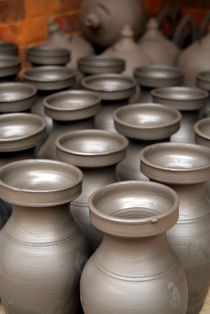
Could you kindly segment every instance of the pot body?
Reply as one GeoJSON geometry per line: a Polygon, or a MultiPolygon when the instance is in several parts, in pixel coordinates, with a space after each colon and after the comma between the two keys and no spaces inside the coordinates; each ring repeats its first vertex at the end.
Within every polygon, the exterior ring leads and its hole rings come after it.
{"type": "Polygon", "coordinates": [[[108,166],[110,167],[92,168],[81,168],[83,175],[83,187],[81,195],[75,200],[71,202],[71,211],[73,216],[77,222],[80,226],[89,242],[93,253],[101,241],[102,237],[102,232],[95,228],[91,223],[89,217],[88,199],[90,195],[98,189],[102,187],[117,181],[117,178],[115,172],[115,166],[108,166]]]}
{"type": "Polygon", "coordinates": [[[171,142],[186,143],[195,143],[194,136],[194,130],[193,128],[195,123],[199,118],[199,112],[197,111],[182,111],[181,113],[182,115],[180,127],[178,131],[173,135],[171,137],[171,142]]]}
{"type": "Polygon", "coordinates": [[[40,93],[39,91],[39,94],[37,98],[37,100],[33,107],[32,106],[31,112],[40,116],[44,118],[46,123],[47,134],[48,133],[50,133],[52,126],[52,119],[45,114],[44,109],[43,101],[46,96],[52,94],[50,93],[40,93]]]}
{"type": "Polygon", "coordinates": [[[200,312],[209,286],[210,276],[210,205],[206,197],[204,182],[199,184],[185,185],[170,185],[178,194],[180,198],[180,210],[179,219],[176,225],[167,232],[167,238],[170,245],[184,267],[187,279],[189,291],[189,295],[188,314],[196,314],[200,312]]]}
{"type": "Polygon", "coordinates": [[[7,314],[27,314],[32,313],[36,314],[44,313],[48,314],[57,313],[63,314],[72,313],[78,313],[79,307],[79,290],[78,292],[80,274],[87,257],[87,249],[85,241],[79,232],[72,218],[69,213],[69,204],[59,206],[34,208],[34,207],[15,206],[11,218],[2,230],[0,238],[0,243],[1,253],[0,262],[1,268],[0,273],[1,283],[0,287],[1,301],[5,309],[7,314]]]}
{"type": "Polygon", "coordinates": [[[183,271],[176,258],[169,247],[164,234],[149,237],[135,238],[122,238],[105,234],[101,244],[88,261],[83,271],[80,285],[82,306],[85,314],[99,314],[117,313],[126,314],[166,314],[170,313],[177,314],[182,314],[186,313],[186,299],[187,301],[186,283],[183,271]]]}
{"type": "Polygon", "coordinates": [[[90,119],[86,119],[78,121],[65,121],[67,122],[61,121],[55,121],[54,119],[52,129],[49,136],[43,144],[40,149],[38,154],[39,158],[56,159],[56,145],[55,143],[57,138],[62,135],[68,132],[76,130],[89,129],[94,128],[94,119],[92,118],[88,118],[90,119]]]}

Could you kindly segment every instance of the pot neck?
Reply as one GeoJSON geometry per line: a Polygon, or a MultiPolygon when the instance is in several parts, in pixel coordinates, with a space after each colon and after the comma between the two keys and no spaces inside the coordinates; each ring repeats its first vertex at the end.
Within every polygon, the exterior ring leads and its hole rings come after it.
{"type": "Polygon", "coordinates": [[[9,220],[5,226],[3,230],[18,241],[22,241],[32,243],[43,243],[59,241],[72,237],[77,233],[77,228],[74,224],[72,217],[69,211],[69,204],[64,204],[64,205],[48,207],[36,207],[22,206],[14,205],[12,214],[9,220]]]}

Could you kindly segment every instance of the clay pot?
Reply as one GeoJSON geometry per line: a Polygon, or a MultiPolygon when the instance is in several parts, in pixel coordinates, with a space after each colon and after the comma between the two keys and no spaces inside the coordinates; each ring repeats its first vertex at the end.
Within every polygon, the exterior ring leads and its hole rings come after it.
{"type": "Polygon", "coordinates": [[[141,50],[152,59],[153,63],[158,64],[175,65],[179,52],[180,52],[178,46],[175,45],[171,40],[167,39],[159,29],[158,26],[156,19],[152,18],[147,22],[146,29],[146,31],[140,39],[138,43],[141,50]]]}
{"type": "Polygon", "coordinates": [[[131,29],[126,25],[122,30],[121,35],[119,39],[114,45],[103,52],[103,55],[109,56],[116,57],[123,59],[126,61],[126,66],[125,71],[122,73],[133,76],[133,71],[136,67],[146,65],[153,63],[151,59],[143,52],[135,42],[133,38],[135,36],[134,35],[131,29]]]}
{"type": "MultiPolygon", "coordinates": [[[[210,93],[210,71],[207,71],[199,73],[196,79],[196,85],[209,93],[210,93]]],[[[203,117],[210,116],[210,95],[207,103],[204,107],[202,111],[201,119],[203,117]]]]}
{"type": "Polygon", "coordinates": [[[20,314],[27,314],[32,313],[37,314],[44,313],[49,314],[56,313],[61,314],[78,313],[79,307],[79,284],[80,274],[87,257],[87,247],[83,238],[80,234],[69,212],[69,202],[76,198],[81,192],[82,173],[78,168],[56,161],[29,159],[8,164],[0,169],[0,196],[13,204],[13,214],[1,232],[0,239],[1,256],[0,261],[1,270],[0,275],[1,280],[0,289],[1,301],[7,313],[20,314]]]}
{"type": "Polygon", "coordinates": [[[121,0],[120,2],[117,0],[108,0],[104,1],[98,0],[84,0],[82,4],[80,12],[80,21],[81,27],[86,37],[93,43],[98,46],[107,47],[113,44],[119,37],[122,29],[124,25],[128,24],[133,31],[136,37],[141,31],[143,27],[144,19],[144,15],[143,11],[142,6],[138,0],[121,0]]]}
{"type": "Polygon", "coordinates": [[[147,66],[135,68],[134,72],[134,76],[137,82],[137,83],[140,87],[140,93],[139,102],[143,103],[152,102],[152,97],[150,93],[153,88],[181,85],[183,76],[182,72],[176,67],[165,65],[151,65],[147,66]]]}
{"type": "Polygon", "coordinates": [[[80,288],[82,306],[85,314],[99,314],[118,313],[125,314],[129,313],[136,314],[142,313],[147,314],[167,313],[182,314],[186,313],[187,305],[187,287],[184,272],[166,241],[165,232],[176,223],[178,216],[178,196],[172,189],[157,183],[133,181],[127,181],[108,185],[93,193],[89,199],[90,217],[92,224],[104,233],[102,242],[97,250],[88,261],[82,273],[80,288]]]}
{"type": "Polygon", "coordinates": [[[189,290],[189,301],[187,313],[194,314],[199,313],[208,290],[208,282],[210,278],[210,235],[209,231],[210,219],[210,206],[205,194],[205,182],[210,179],[210,148],[204,147],[199,145],[182,143],[162,143],[149,146],[142,150],[140,154],[141,164],[141,171],[151,179],[168,185],[174,189],[178,194],[180,198],[179,219],[177,223],[172,229],[168,231],[167,236],[169,243],[185,269],[189,290]]]}
{"type": "Polygon", "coordinates": [[[80,196],[71,203],[71,210],[72,214],[81,227],[90,243],[93,252],[100,242],[103,235],[89,222],[88,198],[95,190],[106,185],[117,181],[115,170],[116,164],[122,160],[125,156],[126,150],[128,143],[127,139],[123,136],[111,132],[99,130],[84,130],[80,131],[69,132],[58,138],[56,142],[57,154],[56,153],[58,159],[77,166],[82,170],[84,177],[83,190],[80,196]]]}
{"type": "Polygon", "coordinates": [[[66,65],[68,66],[72,69],[76,71],[77,69],[77,60],[80,58],[90,55],[94,54],[94,50],[91,44],[81,35],[74,35],[67,33],[63,32],[55,22],[51,19],[48,24],[48,29],[49,35],[46,41],[46,44],[50,46],[63,48],[68,49],[71,53],[71,61],[66,65]]]}
{"type": "Polygon", "coordinates": [[[42,45],[36,47],[28,48],[26,52],[26,57],[27,61],[35,66],[60,66],[65,65],[70,61],[71,55],[70,51],[66,49],[58,47],[53,47],[46,45],[42,45]]]}
{"type": "Polygon", "coordinates": [[[170,138],[170,136],[176,132],[180,125],[181,115],[178,110],[161,105],[147,103],[149,104],[134,104],[122,107],[116,110],[113,115],[115,126],[118,132],[129,138],[129,142],[126,157],[117,167],[117,174],[120,180],[149,180],[139,170],[139,154],[140,150],[151,143],[165,140],[170,138]]]}
{"type": "Polygon", "coordinates": [[[45,142],[40,149],[39,154],[39,158],[45,158],[56,159],[56,146],[55,142],[58,137],[70,131],[77,130],[94,128],[94,117],[100,109],[100,96],[97,94],[89,91],[73,90],[71,91],[67,91],[56,93],[45,98],[44,100],[45,114],[53,119],[53,124],[52,129],[49,136],[45,142]]]}
{"type": "Polygon", "coordinates": [[[99,75],[94,75],[84,78],[81,82],[82,87],[89,90],[99,93],[101,97],[102,101],[102,109],[95,118],[95,127],[98,129],[102,129],[111,131],[116,132],[114,125],[113,118],[113,112],[118,108],[123,105],[129,104],[129,98],[135,93],[136,89],[136,85],[135,81],[132,77],[124,75],[116,74],[101,74],[99,75]]]}
{"type": "Polygon", "coordinates": [[[151,93],[154,102],[164,104],[168,106],[172,107],[181,111],[182,115],[181,126],[177,133],[174,134],[171,138],[171,142],[177,142],[194,143],[194,134],[193,127],[195,123],[199,117],[199,110],[206,104],[208,97],[208,93],[198,88],[188,87],[168,87],[164,88],[154,89],[151,93]]]}
{"type": "Polygon", "coordinates": [[[2,55],[0,53],[0,79],[3,80],[14,79],[12,80],[16,79],[16,76],[19,71],[20,71],[21,67],[21,63],[20,59],[14,56],[2,55]]]}
{"type": "Polygon", "coordinates": [[[97,55],[93,55],[91,56],[83,57],[78,60],[78,69],[85,75],[103,74],[108,73],[120,73],[124,71],[125,67],[125,60],[119,58],[108,56],[97,55]]]}
{"type": "Polygon", "coordinates": [[[6,56],[18,56],[18,45],[14,43],[0,40],[0,55],[3,56],[3,55],[6,56]]]}
{"type": "Polygon", "coordinates": [[[0,86],[0,113],[21,112],[30,110],[32,108],[36,101],[36,97],[37,89],[32,85],[24,83],[12,82],[8,83],[1,83],[0,86]]]}

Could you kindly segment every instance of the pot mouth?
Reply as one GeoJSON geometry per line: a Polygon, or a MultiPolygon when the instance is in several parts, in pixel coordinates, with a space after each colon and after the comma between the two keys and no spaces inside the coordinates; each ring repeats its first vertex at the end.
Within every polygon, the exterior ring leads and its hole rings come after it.
{"type": "Polygon", "coordinates": [[[134,76],[136,79],[138,84],[147,87],[152,88],[166,86],[177,85],[181,84],[183,76],[183,74],[179,69],[178,67],[171,66],[159,64],[153,64],[151,65],[139,67],[134,69],[134,76]]]}
{"type": "Polygon", "coordinates": [[[0,168],[0,194],[3,199],[13,204],[38,207],[41,206],[49,206],[67,203],[78,196],[81,192],[81,184],[83,176],[79,168],[59,161],[43,159],[27,159],[10,163],[0,168]]]}
{"type": "Polygon", "coordinates": [[[152,182],[130,181],[125,181],[111,184],[97,190],[89,197],[88,202],[91,220],[94,225],[101,230],[107,233],[116,234],[123,236],[144,236],[157,234],[165,231],[175,224],[178,217],[177,214],[179,203],[179,198],[175,191],[164,185],[152,182]],[[165,219],[169,219],[168,223],[160,227],[161,221],[165,221],[165,219]],[[145,233],[144,225],[148,227],[148,229],[145,233]],[[123,230],[123,226],[127,229],[128,230],[123,230]],[[106,225],[106,223],[113,223],[111,224],[106,225]],[[174,218],[170,218],[171,215],[174,218]]]}
{"type": "Polygon", "coordinates": [[[63,57],[69,56],[70,58],[70,51],[64,48],[55,47],[46,45],[40,45],[42,46],[32,47],[27,49],[27,54],[28,56],[32,55],[37,56],[41,58],[42,57],[60,57],[65,56],[63,57]]]}
{"type": "Polygon", "coordinates": [[[102,130],[85,130],[73,131],[65,134],[59,137],[56,141],[56,145],[57,149],[61,152],[65,152],[69,156],[69,160],[75,165],[82,167],[97,167],[114,164],[118,162],[122,159],[121,152],[124,154],[126,148],[128,144],[128,140],[123,136],[119,134],[113,132],[102,130]],[[89,157],[94,161],[90,162],[89,157]],[[115,159],[112,157],[116,155],[115,159]]]}
{"type": "Polygon", "coordinates": [[[210,117],[209,117],[202,119],[196,122],[194,126],[194,129],[195,133],[204,139],[208,141],[209,141],[209,146],[210,144],[210,117]]]}
{"type": "Polygon", "coordinates": [[[32,85],[26,83],[18,82],[12,83],[14,82],[8,82],[4,83],[1,83],[0,86],[0,103],[13,103],[18,102],[22,100],[30,98],[36,95],[37,91],[36,87],[32,85]]]}
{"type": "Polygon", "coordinates": [[[41,67],[37,67],[29,69],[24,72],[23,73],[23,78],[29,81],[33,82],[44,82],[42,83],[49,82],[58,82],[62,80],[66,80],[75,78],[75,72],[68,68],[61,66],[39,66],[41,67]]]}
{"type": "Polygon", "coordinates": [[[197,110],[201,108],[204,104],[204,101],[207,101],[208,97],[208,93],[199,88],[195,87],[190,87],[175,86],[171,87],[167,87],[155,89],[151,91],[151,94],[154,98],[156,102],[164,100],[164,104],[167,104],[166,101],[170,101],[169,106],[174,105],[176,109],[181,110],[197,110]]]}
{"type": "Polygon", "coordinates": [[[108,73],[118,73],[122,72],[125,68],[125,60],[118,58],[110,56],[92,55],[90,56],[83,57],[78,60],[78,66],[80,71],[87,74],[108,73]]]}
{"type": "MultiPolygon", "coordinates": [[[[135,139],[142,139],[142,131],[150,130],[154,131],[176,125],[181,119],[181,115],[179,111],[175,109],[167,107],[168,106],[152,103],[145,104],[134,104],[123,106],[115,110],[113,114],[116,130],[120,125],[120,132],[129,137],[131,135],[130,131],[135,131],[135,139]]],[[[152,134],[148,134],[147,139],[154,139],[155,135],[153,132],[152,134]]],[[[172,134],[175,132],[172,128],[171,133],[172,134]]],[[[168,137],[168,130],[166,135],[168,137]]]]}
{"type": "Polygon", "coordinates": [[[81,84],[84,88],[97,92],[102,93],[101,95],[102,99],[108,99],[109,95],[120,93],[123,93],[118,95],[121,100],[123,95],[123,98],[129,98],[134,92],[136,85],[135,80],[131,77],[126,75],[116,74],[100,74],[98,75],[93,75],[86,77],[82,79],[81,84]]]}
{"type": "Polygon", "coordinates": [[[16,66],[20,66],[21,65],[21,61],[18,57],[12,56],[8,56],[0,55],[0,69],[6,69],[10,67],[16,66]]]}
{"type": "Polygon", "coordinates": [[[7,55],[11,53],[15,55],[18,55],[18,48],[17,44],[11,42],[3,41],[0,40],[0,56],[3,53],[7,53],[7,55]]]}
{"type": "Polygon", "coordinates": [[[100,95],[96,93],[90,91],[78,90],[73,90],[69,91],[65,91],[54,94],[46,97],[43,102],[48,115],[57,120],[64,119],[69,121],[74,120],[84,119],[95,115],[99,110],[101,99],[100,95]],[[67,115],[60,117],[59,113],[63,113],[67,115]],[[91,108],[96,108],[96,110],[90,111],[91,108]]]}
{"type": "Polygon", "coordinates": [[[142,172],[147,176],[152,179],[162,182],[178,184],[190,184],[198,182],[204,182],[209,180],[210,174],[210,148],[209,148],[195,144],[177,143],[158,143],[146,147],[140,151],[141,168],[142,172]]]}
{"type": "Polygon", "coordinates": [[[46,124],[43,118],[35,114],[29,113],[12,113],[8,114],[4,114],[0,115],[0,152],[8,152],[22,150],[31,148],[35,146],[40,142],[39,138],[32,140],[33,137],[45,131],[46,127],[46,124]],[[30,142],[24,140],[29,139],[31,138],[30,142]]]}
{"type": "Polygon", "coordinates": [[[210,71],[202,71],[204,72],[200,72],[197,77],[197,85],[202,88],[208,91],[210,91],[210,71]]]}

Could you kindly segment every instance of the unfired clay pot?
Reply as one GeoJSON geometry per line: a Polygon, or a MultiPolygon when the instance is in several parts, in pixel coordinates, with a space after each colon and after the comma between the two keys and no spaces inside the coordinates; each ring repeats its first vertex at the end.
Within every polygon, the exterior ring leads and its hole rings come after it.
{"type": "Polygon", "coordinates": [[[171,142],[177,142],[194,143],[194,134],[193,127],[195,123],[199,118],[199,110],[204,107],[208,99],[208,93],[198,88],[194,87],[183,87],[175,86],[173,87],[169,87],[154,89],[151,93],[153,97],[153,102],[164,104],[173,108],[180,110],[182,114],[181,124],[180,128],[171,138],[171,142]]]}
{"type": "Polygon", "coordinates": [[[196,79],[196,85],[209,93],[209,97],[207,103],[204,107],[202,113],[202,117],[210,116],[210,71],[206,71],[199,73],[196,79]]]}
{"type": "Polygon", "coordinates": [[[156,64],[154,65],[145,66],[141,67],[138,67],[134,69],[134,76],[137,82],[137,83],[140,87],[140,96],[138,101],[142,103],[151,102],[152,102],[152,97],[150,93],[153,88],[181,85],[182,83],[183,75],[181,71],[176,67],[167,65],[156,64]]]}
{"type": "Polygon", "coordinates": [[[174,189],[178,194],[180,198],[179,219],[177,223],[167,234],[167,238],[171,247],[184,267],[187,278],[189,290],[189,301],[187,313],[194,314],[200,313],[209,285],[210,275],[210,205],[206,197],[205,184],[210,178],[210,148],[204,147],[199,145],[182,143],[162,143],[149,146],[142,150],[140,154],[142,172],[151,179],[168,185],[174,189]]]}
{"type": "Polygon", "coordinates": [[[107,47],[113,44],[119,37],[122,29],[124,25],[128,24],[133,31],[136,37],[142,30],[144,21],[144,15],[141,3],[137,0],[105,0],[107,1],[99,0],[84,0],[81,7],[80,14],[80,21],[81,27],[86,37],[93,43],[98,46],[107,47]]]}
{"type": "Polygon", "coordinates": [[[145,32],[138,42],[139,46],[143,52],[149,56],[152,59],[153,63],[158,64],[175,65],[177,60],[178,55],[180,51],[178,47],[173,42],[166,38],[160,30],[159,30],[157,21],[153,18],[151,18],[147,23],[145,32]]]}
{"type": "Polygon", "coordinates": [[[49,136],[44,143],[40,149],[39,154],[39,158],[45,158],[56,159],[56,146],[55,142],[58,137],[70,131],[77,130],[94,128],[94,116],[99,112],[100,108],[100,101],[101,99],[99,95],[93,92],[88,91],[76,90],[72,90],[53,94],[44,99],[45,114],[53,119],[53,124],[52,129],[49,136]]]}
{"type": "Polygon", "coordinates": [[[7,80],[11,78],[12,76],[12,80],[16,79],[16,75],[17,75],[21,68],[21,61],[18,57],[14,56],[6,55],[1,55],[0,53],[0,79],[3,80],[7,80]]]}
{"type": "Polygon", "coordinates": [[[18,45],[14,43],[0,40],[0,55],[11,56],[18,56],[18,45]]]}
{"type": "Polygon", "coordinates": [[[114,125],[113,118],[113,112],[118,108],[123,105],[129,104],[129,100],[134,94],[136,90],[136,85],[135,80],[131,77],[126,75],[114,74],[101,74],[99,75],[92,75],[83,79],[81,82],[82,86],[87,89],[96,92],[100,94],[102,101],[102,109],[95,118],[95,127],[98,129],[102,129],[111,131],[116,132],[114,125]]]}
{"type": "Polygon", "coordinates": [[[94,251],[100,242],[103,235],[89,222],[88,198],[94,191],[101,187],[114,182],[117,181],[115,170],[116,164],[122,160],[125,157],[126,149],[128,142],[125,137],[115,133],[101,130],[83,130],[81,131],[76,131],[65,134],[56,140],[57,154],[57,159],[58,159],[77,166],[82,170],[84,177],[83,189],[81,195],[71,203],[71,211],[76,220],[80,225],[91,245],[92,251],[94,251]]]}
{"type": "Polygon", "coordinates": [[[56,161],[28,159],[24,161],[19,161],[8,164],[0,169],[0,196],[13,204],[13,212],[8,222],[2,230],[0,236],[0,246],[1,250],[0,263],[0,289],[1,301],[7,314],[27,314],[31,313],[38,314],[43,313],[50,314],[54,313],[63,314],[77,314],[79,309],[79,284],[80,274],[86,260],[88,251],[85,241],[74,222],[69,212],[69,202],[76,198],[81,192],[82,173],[77,167],[56,161]]]}
{"type": "Polygon", "coordinates": [[[147,65],[153,63],[152,59],[143,52],[140,48],[135,42],[133,38],[133,33],[131,29],[126,25],[122,30],[121,35],[119,39],[114,45],[103,52],[103,55],[118,57],[124,59],[126,62],[126,67],[124,72],[122,73],[125,74],[132,75],[135,68],[140,66],[147,65]]]}
{"type": "Polygon", "coordinates": [[[147,103],[149,104],[134,104],[122,107],[116,110],[113,115],[116,129],[118,132],[129,138],[129,145],[127,151],[126,157],[117,167],[117,174],[120,180],[149,180],[139,170],[139,153],[142,148],[152,143],[162,141],[170,138],[170,136],[176,132],[180,125],[181,115],[178,110],[162,105],[147,103]]]}
{"type": "Polygon", "coordinates": [[[82,306],[85,314],[104,314],[115,313],[126,314],[130,313],[135,314],[185,314],[187,307],[187,287],[184,272],[177,259],[169,247],[164,233],[175,224],[178,218],[178,207],[179,203],[177,194],[171,189],[163,185],[149,182],[127,181],[107,185],[93,193],[89,199],[90,217],[92,224],[104,233],[103,240],[98,248],[88,261],[82,273],[80,288],[82,306]]]}

